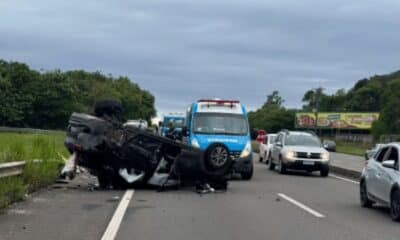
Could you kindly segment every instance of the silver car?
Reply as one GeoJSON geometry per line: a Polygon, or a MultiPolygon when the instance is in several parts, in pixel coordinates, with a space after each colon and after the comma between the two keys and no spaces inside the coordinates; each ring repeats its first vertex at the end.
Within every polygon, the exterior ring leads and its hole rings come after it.
{"type": "Polygon", "coordinates": [[[308,172],[319,171],[321,176],[326,177],[329,173],[329,152],[324,149],[318,137],[314,133],[295,131],[281,131],[277,136],[273,145],[270,158],[268,162],[270,170],[274,170],[276,165],[278,166],[278,171],[281,173],[285,173],[287,169],[304,170],[308,172]]]}
{"type": "Polygon", "coordinates": [[[366,207],[371,207],[375,202],[390,207],[390,213],[393,220],[400,221],[400,183],[399,160],[400,143],[390,143],[380,148],[373,158],[371,157],[363,171],[360,182],[360,198],[361,206],[366,207]]]}

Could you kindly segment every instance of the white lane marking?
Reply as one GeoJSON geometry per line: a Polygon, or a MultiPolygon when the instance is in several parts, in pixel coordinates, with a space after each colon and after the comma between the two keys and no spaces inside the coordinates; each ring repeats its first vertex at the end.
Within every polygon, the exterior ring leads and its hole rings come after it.
{"type": "Polygon", "coordinates": [[[358,186],[359,182],[346,178],[338,176],[333,174],[329,174],[330,177],[334,178],[348,182],[355,184],[357,184],[358,186]]]}
{"type": "Polygon", "coordinates": [[[114,240],[116,236],[128,206],[132,197],[134,193],[134,190],[127,190],[124,195],[119,204],[108,226],[101,239],[102,240],[114,240]]]}
{"type": "Polygon", "coordinates": [[[277,195],[282,198],[293,204],[307,212],[314,216],[318,218],[324,218],[326,217],[322,214],[301,203],[286,195],[282,193],[278,193],[277,195]]]}

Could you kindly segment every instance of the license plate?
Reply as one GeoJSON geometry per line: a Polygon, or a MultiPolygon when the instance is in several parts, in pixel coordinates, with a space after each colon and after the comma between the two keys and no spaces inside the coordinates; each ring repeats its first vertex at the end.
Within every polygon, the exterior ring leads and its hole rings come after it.
{"type": "Polygon", "coordinates": [[[314,165],[314,162],[312,161],[303,161],[303,165],[314,165]]]}

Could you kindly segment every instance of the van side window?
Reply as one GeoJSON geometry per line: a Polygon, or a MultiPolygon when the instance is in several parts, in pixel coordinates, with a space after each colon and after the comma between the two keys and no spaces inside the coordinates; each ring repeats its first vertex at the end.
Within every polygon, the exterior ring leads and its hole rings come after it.
{"type": "Polygon", "coordinates": [[[380,150],[380,151],[377,155],[376,160],[377,162],[381,162],[383,161],[385,156],[389,149],[389,147],[385,147],[380,150]]]}

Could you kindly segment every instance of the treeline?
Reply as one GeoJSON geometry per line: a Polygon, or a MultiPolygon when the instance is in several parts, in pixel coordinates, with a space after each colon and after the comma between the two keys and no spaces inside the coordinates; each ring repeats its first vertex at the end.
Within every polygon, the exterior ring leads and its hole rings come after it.
{"type": "Polygon", "coordinates": [[[269,132],[277,132],[282,129],[294,129],[295,110],[291,109],[286,109],[283,105],[284,100],[283,100],[278,91],[272,91],[274,92],[267,96],[267,99],[263,106],[257,110],[249,113],[249,120],[251,128],[262,129],[266,130],[269,132]]]}
{"type": "Polygon", "coordinates": [[[121,101],[124,110],[123,117],[127,119],[143,118],[148,120],[156,114],[154,103],[155,103],[155,98],[149,91],[143,90],[136,84],[132,82],[126,77],[120,77],[116,78],[110,75],[105,75],[99,72],[88,72],[81,70],[63,72],[59,70],[40,72],[29,68],[26,64],[15,62],[8,62],[0,59],[0,125],[5,126],[26,127],[50,129],[65,129],[69,117],[72,112],[83,112],[92,113],[95,102],[99,100],[110,99],[116,99],[121,101]]]}
{"type": "Polygon", "coordinates": [[[304,110],[309,110],[316,108],[320,111],[325,111],[330,112],[334,111],[355,112],[380,112],[380,119],[374,123],[371,131],[374,136],[378,137],[383,134],[400,134],[400,71],[398,71],[390,74],[378,76],[374,76],[368,79],[360,79],[350,90],[346,91],[342,89],[331,95],[324,93],[324,89],[320,88],[307,91],[302,99],[305,104],[303,107],[304,110]]]}
{"type": "Polygon", "coordinates": [[[341,89],[333,94],[329,94],[325,93],[323,88],[311,89],[305,93],[302,100],[304,104],[301,110],[290,110],[286,109],[282,106],[283,100],[276,91],[267,96],[266,102],[261,108],[254,112],[249,113],[250,124],[255,128],[259,128],[274,132],[282,128],[294,129],[294,117],[295,111],[311,111],[316,108],[319,112],[380,112],[380,119],[374,123],[371,132],[376,138],[384,134],[400,134],[400,71],[386,75],[374,76],[370,78],[360,80],[348,91],[341,89]]]}

